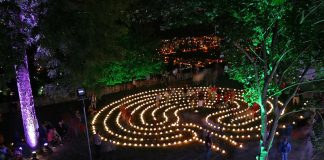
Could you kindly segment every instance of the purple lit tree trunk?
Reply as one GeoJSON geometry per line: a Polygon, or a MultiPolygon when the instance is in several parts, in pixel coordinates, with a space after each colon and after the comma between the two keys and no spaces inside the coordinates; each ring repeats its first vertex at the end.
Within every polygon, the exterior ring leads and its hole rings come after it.
{"type": "Polygon", "coordinates": [[[38,123],[35,112],[34,103],[31,86],[29,73],[28,66],[27,55],[25,52],[24,55],[23,63],[15,66],[17,84],[20,102],[21,113],[22,115],[23,125],[25,136],[26,141],[30,148],[36,148],[36,147],[38,143],[38,123]]]}
{"type": "Polygon", "coordinates": [[[28,67],[27,49],[32,46],[37,44],[38,39],[39,41],[40,35],[35,33],[33,28],[37,27],[39,14],[40,10],[40,0],[16,0],[15,2],[19,10],[18,17],[13,15],[13,25],[11,26],[14,30],[14,34],[21,35],[23,39],[19,36],[17,41],[24,40],[12,46],[16,48],[19,60],[15,66],[17,85],[19,97],[24,131],[25,135],[25,139],[28,145],[32,149],[36,149],[38,142],[38,122],[36,117],[33,98],[29,72],[28,67]]]}

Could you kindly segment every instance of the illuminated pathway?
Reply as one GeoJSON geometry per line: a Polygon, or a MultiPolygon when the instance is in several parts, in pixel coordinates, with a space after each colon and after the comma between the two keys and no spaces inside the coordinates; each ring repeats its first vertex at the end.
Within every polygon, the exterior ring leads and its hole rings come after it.
{"type": "MultiPolygon", "coordinates": [[[[183,94],[184,88],[171,88],[172,91],[169,100],[164,97],[165,89],[152,90],[135,94],[125,97],[106,106],[96,115],[92,121],[92,131],[94,134],[96,129],[103,130],[100,134],[103,140],[108,140],[116,145],[128,147],[170,147],[178,145],[187,145],[193,142],[204,143],[202,133],[207,131],[211,132],[212,137],[215,141],[212,147],[214,150],[224,154],[227,152],[224,146],[242,148],[244,143],[252,139],[255,140],[259,138],[260,120],[259,114],[252,119],[252,114],[247,108],[247,104],[242,101],[242,90],[234,90],[236,94],[235,101],[231,106],[229,105],[216,104],[215,100],[208,100],[207,95],[207,87],[191,87],[187,89],[191,92],[195,92],[199,89],[205,93],[205,103],[204,107],[197,107],[197,101],[183,94]],[[122,118],[120,111],[120,106],[124,104],[131,113],[132,117],[129,123],[122,118]],[[184,116],[189,114],[189,118],[193,115],[199,115],[203,121],[192,121],[184,116]],[[162,98],[159,107],[156,104],[156,94],[160,94],[162,98]]],[[[226,88],[217,88],[223,92],[227,92],[231,89],[226,88]]],[[[272,104],[268,102],[269,114],[272,108],[272,104]]]]}

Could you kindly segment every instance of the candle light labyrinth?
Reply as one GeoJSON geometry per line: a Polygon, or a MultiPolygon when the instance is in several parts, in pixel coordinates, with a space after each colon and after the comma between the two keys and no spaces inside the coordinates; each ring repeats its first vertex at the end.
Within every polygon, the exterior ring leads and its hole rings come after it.
{"type": "MultiPolygon", "coordinates": [[[[194,142],[204,143],[202,132],[210,132],[215,142],[211,148],[224,154],[226,153],[225,146],[243,148],[243,143],[252,139],[259,139],[260,121],[259,110],[255,116],[243,101],[242,94],[243,91],[234,89],[236,94],[235,99],[230,106],[223,103],[217,103],[216,100],[210,100],[207,94],[208,87],[189,87],[188,91],[197,94],[197,90],[201,90],[204,94],[204,100],[205,102],[203,107],[198,107],[197,103],[197,99],[188,96],[183,92],[184,88],[159,89],[142,92],[125,97],[106,106],[99,111],[92,120],[92,132],[95,133],[96,129],[106,131],[100,133],[102,139],[121,146],[136,147],[167,147],[186,144],[194,142]],[[131,117],[129,121],[123,119],[120,110],[121,105],[125,105],[127,110],[130,111],[131,117]],[[156,103],[156,94],[162,95],[159,106],[156,103]],[[168,99],[163,96],[166,90],[172,91],[168,99]],[[190,118],[193,115],[198,115],[202,118],[198,121],[190,118]]],[[[232,90],[228,88],[217,88],[223,93],[232,90]]],[[[268,115],[272,109],[272,104],[268,100],[268,115]]],[[[269,123],[273,122],[270,119],[269,123]]]]}

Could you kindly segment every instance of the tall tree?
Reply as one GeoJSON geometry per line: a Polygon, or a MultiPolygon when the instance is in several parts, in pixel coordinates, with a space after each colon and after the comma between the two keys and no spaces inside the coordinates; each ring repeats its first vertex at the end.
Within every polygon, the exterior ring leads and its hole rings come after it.
{"type": "Polygon", "coordinates": [[[38,123],[35,111],[29,72],[27,52],[33,45],[37,45],[37,41],[40,39],[40,35],[38,34],[36,29],[38,25],[39,17],[41,10],[41,0],[17,0],[15,1],[3,1],[1,5],[1,20],[2,24],[9,30],[8,39],[10,43],[10,49],[8,52],[15,55],[7,55],[4,57],[14,57],[14,68],[16,76],[21,111],[26,142],[33,149],[37,148],[38,142],[38,123]]]}
{"type": "Polygon", "coordinates": [[[238,2],[234,1],[201,1],[197,3],[189,0],[184,1],[171,1],[168,3],[158,1],[150,2],[156,7],[142,7],[134,11],[135,20],[142,22],[155,22],[159,23],[161,27],[168,29],[183,27],[190,27],[191,24],[211,24],[215,26],[218,34],[224,38],[223,48],[231,69],[230,72],[230,77],[244,84],[245,90],[244,98],[249,104],[256,103],[260,105],[261,124],[260,159],[266,159],[272,144],[279,120],[289,114],[284,112],[299,88],[307,88],[305,92],[314,92],[312,88],[306,87],[307,84],[315,85],[316,91],[321,91],[319,82],[323,80],[323,50],[321,42],[323,42],[323,2],[314,0],[308,1],[262,0],[258,1],[248,0],[238,2]],[[269,109],[265,103],[270,99],[274,105],[272,112],[272,117],[267,117],[266,113],[269,109]],[[269,137],[267,133],[268,126],[270,129],[269,137]],[[273,122],[269,124],[271,118],[273,118],[273,122]],[[316,76],[310,79],[310,75],[316,76]],[[281,105],[279,99],[283,101],[281,105]]]}
{"type": "MultiPolygon", "coordinates": [[[[323,40],[320,24],[323,19],[323,2],[315,1],[301,2],[293,3],[280,0],[270,1],[247,2],[243,5],[238,5],[232,8],[232,12],[237,30],[229,32],[226,40],[232,48],[227,50],[227,53],[231,67],[230,74],[232,78],[239,81],[244,84],[245,89],[244,98],[249,104],[256,103],[260,106],[261,128],[260,154],[259,159],[267,159],[278,125],[279,119],[291,113],[285,113],[290,102],[300,88],[302,88],[308,84],[319,84],[318,82],[323,81],[323,49],[321,43],[323,40]],[[273,102],[272,118],[266,115],[270,108],[266,104],[268,100],[273,102]],[[309,78],[309,74],[313,74],[315,77],[309,78]],[[267,132],[267,128],[270,128],[270,132],[267,132]],[[271,125],[269,119],[273,120],[271,125]],[[283,101],[282,105],[279,100],[283,101]]],[[[311,92],[312,88],[306,88],[307,92],[311,92]]]]}

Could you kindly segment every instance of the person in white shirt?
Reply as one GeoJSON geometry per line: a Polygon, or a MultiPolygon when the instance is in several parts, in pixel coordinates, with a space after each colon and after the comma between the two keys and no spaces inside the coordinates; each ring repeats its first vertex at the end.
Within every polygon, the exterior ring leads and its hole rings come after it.
{"type": "Polygon", "coordinates": [[[203,104],[204,100],[199,100],[198,102],[198,106],[199,108],[203,107],[203,104]]]}
{"type": "Polygon", "coordinates": [[[159,107],[160,107],[160,104],[161,96],[159,92],[156,96],[156,106],[159,107]]]}

